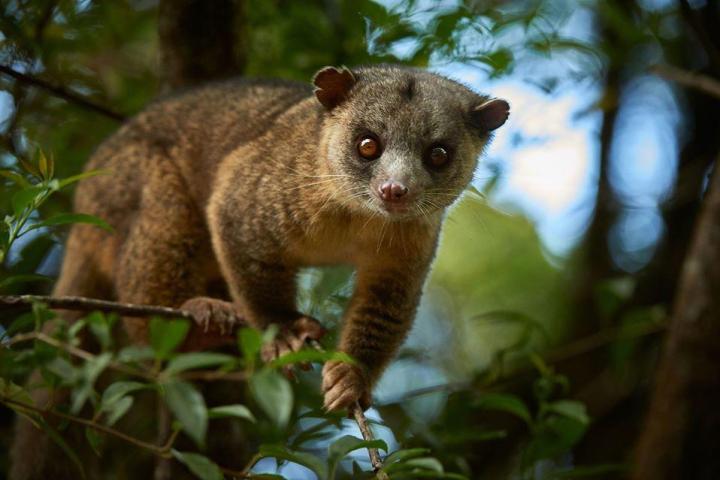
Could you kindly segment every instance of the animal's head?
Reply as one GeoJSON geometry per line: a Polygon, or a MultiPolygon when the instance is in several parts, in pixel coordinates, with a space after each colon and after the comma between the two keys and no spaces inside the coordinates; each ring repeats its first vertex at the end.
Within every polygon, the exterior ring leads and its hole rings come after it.
{"type": "Polygon", "coordinates": [[[445,208],[455,201],[472,179],[479,155],[491,137],[491,132],[504,124],[509,114],[509,104],[503,100],[489,98],[475,93],[463,85],[438,75],[414,69],[392,66],[375,66],[355,69],[327,67],[319,71],[314,77],[315,95],[327,114],[323,137],[331,173],[335,175],[336,197],[351,209],[382,215],[392,219],[404,219],[445,208]]]}

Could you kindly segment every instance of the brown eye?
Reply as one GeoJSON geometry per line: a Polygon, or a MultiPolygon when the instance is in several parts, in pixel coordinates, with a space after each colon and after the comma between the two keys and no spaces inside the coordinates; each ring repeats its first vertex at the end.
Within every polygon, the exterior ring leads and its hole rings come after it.
{"type": "Polygon", "coordinates": [[[432,146],[428,152],[427,157],[427,162],[430,166],[434,168],[438,168],[442,167],[447,164],[450,158],[449,152],[445,147],[441,146],[432,146]]]}
{"type": "Polygon", "coordinates": [[[357,144],[357,150],[359,155],[363,158],[367,160],[374,160],[378,158],[382,153],[380,145],[378,140],[374,137],[370,135],[366,135],[361,137],[357,144]]]}

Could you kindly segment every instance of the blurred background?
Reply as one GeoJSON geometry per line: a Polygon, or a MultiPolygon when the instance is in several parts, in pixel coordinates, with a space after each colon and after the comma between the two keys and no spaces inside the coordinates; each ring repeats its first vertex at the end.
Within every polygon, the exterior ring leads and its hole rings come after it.
{"type": "MultiPolygon", "coordinates": [[[[58,178],[77,174],[95,146],[160,93],[234,75],[288,78],[308,82],[321,66],[393,62],[425,68],[457,80],[479,92],[508,99],[512,109],[509,122],[499,130],[481,162],[471,188],[451,210],[413,333],[377,388],[371,417],[385,426],[377,430],[392,448],[427,445],[448,470],[474,478],[623,478],[629,475],[642,435],[652,435],[645,422],[653,391],[653,376],[682,281],[681,274],[720,144],[720,37],[720,3],[716,0],[447,0],[304,0],[175,0],[5,0],[0,7],[0,167],[15,171],[42,152],[53,157],[58,178]]],[[[62,257],[63,232],[40,229],[16,242],[3,261],[0,279],[32,274],[2,288],[4,294],[48,292],[62,257]]],[[[331,326],[337,325],[353,279],[350,270],[338,268],[303,272],[301,306],[331,326]]],[[[690,478],[718,478],[706,450],[667,436],[668,449],[684,452],[674,464],[690,478]],[[710,477],[684,469],[697,461],[711,469],[710,477]]],[[[56,195],[37,212],[38,218],[71,210],[70,192],[56,195]]],[[[0,187],[0,208],[10,212],[14,188],[9,181],[0,187]]],[[[308,469],[291,464],[279,469],[289,478],[315,478],[308,469]]],[[[9,444],[12,416],[3,410],[1,443],[9,444]]],[[[257,464],[256,471],[275,471],[274,460],[257,464]]],[[[704,372],[717,375],[718,364],[709,362],[704,372]]],[[[718,445],[717,432],[705,448],[718,445]]],[[[695,409],[695,423],[707,412],[695,409]]]]}

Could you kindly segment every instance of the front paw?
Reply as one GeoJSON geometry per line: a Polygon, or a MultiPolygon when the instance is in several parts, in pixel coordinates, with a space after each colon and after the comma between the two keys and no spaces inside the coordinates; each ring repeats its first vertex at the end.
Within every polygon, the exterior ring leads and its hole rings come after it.
{"type": "Polygon", "coordinates": [[[232,303],[208,297],[196,297],[188,300],[181,306],[181,310],[187,311],[193,316],[195,323],[184,345],[184,350],[203,350],[234,343],[234,331],[244,323],[240,314],[232,303]]]}
{"type": "Polygon", "coordinates": [[[280,325],[280,329],[272,341],[264,345],[261,351],[261,357],[264,362],[269,362],[283,356],[288,353],[298,351],[303,348],[308,340],[320,340],[324,335],[326,331],[316,319],[306,316],[302,316],[288,324],[280,325]]]}
{"type": "Polygon", "coordinates": [[[329,411],[348,409],[352,407],[358,402],[363,410],[367,409],[371,402],[370,383],[364,370],[360,366],[343,362],[332,361],[325,363],[322,374],[323,377],[322,388],[324,395],[324,408],[329,411]]]}

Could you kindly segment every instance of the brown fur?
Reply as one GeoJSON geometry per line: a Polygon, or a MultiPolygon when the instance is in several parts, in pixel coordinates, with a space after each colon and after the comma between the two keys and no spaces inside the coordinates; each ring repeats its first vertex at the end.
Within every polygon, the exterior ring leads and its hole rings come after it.
{"type": "MultiPolygon", "coordinates": [[[[87,169],[108,169],[112,174],[83,181],[77,189],[76,210],[100,216],[116,228],[111,235],[83,225],[72,229],[56,294],[88,295],[128,302],[184,307],[224,322],[238,314],[260,329],[274,322],[281,326],[280,336],[266,354],[271,357],[301,347],[305,339],[322,336],[322,329],[295,308],[295,277],[299,268],[312,265],[351,264],[357,269],[357,286],[345,316],[339,347],[359,361],[357,366],[331,363],[322,371],[326,408],[344,408],[359,400],[367,407],[372,387],[408,333],[437,243],[443,213],[470,182],[478,156],[489,138],[489,131],[504,123],[508,104],[477,95],[461,85],[434,74],[400,67],[384,66],[353,70],[323,69],[315,79],[316,99],[309,85],[285,82],[231,81],[210,85],[156,102],[124,126],[98,149],[87,169]],[[405,183],[413,194],[409,211],[389,214],[374,193],[381,182],[391,178],[405,183]],[[383,140],[385,151],[380,159],[368,162],[357,157],[355,142],[358,135],[370,130],[383,140]],[[452,148],[452,161],[440,170],[430,171],[421,160],[430,143],[440,141],[452,148]],[[206,298],[222,280],[228,285],[232,303],[206,298]],[[477,107],[491,103],[485,118],[477,107]]],[[[147,322],[142,319],[126,319],[127,334],[136,342],[146,341],[147,322]]]]}

